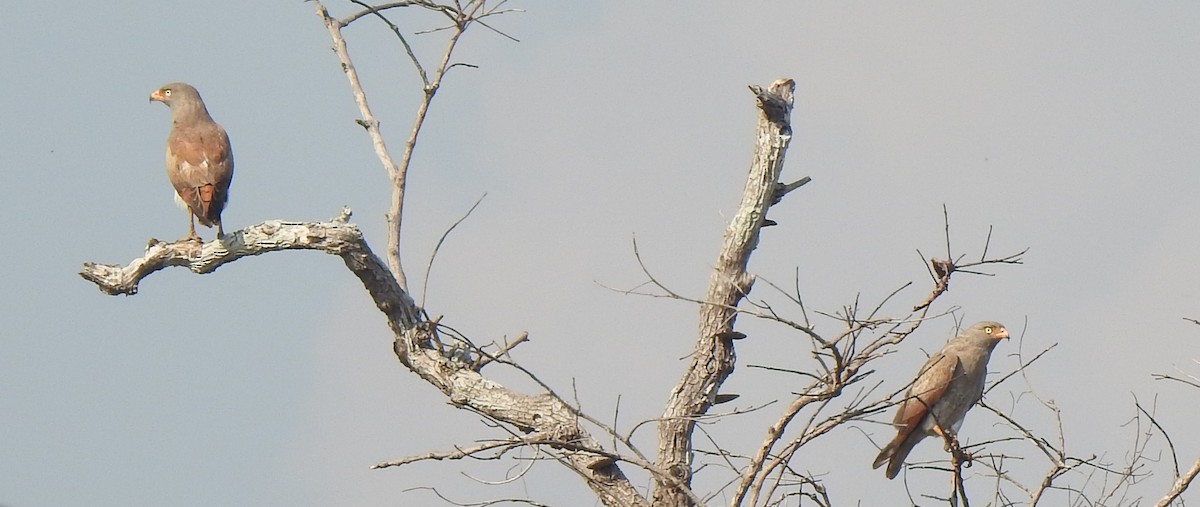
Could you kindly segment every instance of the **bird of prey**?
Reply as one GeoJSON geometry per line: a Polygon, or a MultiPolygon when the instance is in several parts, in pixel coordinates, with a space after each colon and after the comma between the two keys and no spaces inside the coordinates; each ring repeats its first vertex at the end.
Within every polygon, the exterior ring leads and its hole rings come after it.
{"type": "Polygon", "coordinates": [[[166,171],[175,191],[175,200],[189,215],[189,232],[186,240],[201,240],[194,230],[196,220],[206,227],[216,226],[218,239],[224,236],[220,215],[226,203],[234,166],[230,143],[226,132],[209,114],[197,90],[186,83],[177,82],[164,85],[150,95],[150,101],[159,101],[168,106],[172,116],[172,128],[167,140],[166,153],[166,171]]]}
{"type": "Polygon", "coordinates": [[[952,435],[958,430],[968,410],[981,399],[986,381],[986,366],[992,351],[1000,340],[1008,338],[1009,334],[1005,327],[997,322],[983,321],[971,326],[952,339],[939,351],[931,356],[922,367],[900,404],[892,424],[898,430],[895,438],[882,449],[874,461],[873,468],[878,468],[887,462],[886,475],[889,479],[895,478],[909,453],[924,437],[952,435]]]}

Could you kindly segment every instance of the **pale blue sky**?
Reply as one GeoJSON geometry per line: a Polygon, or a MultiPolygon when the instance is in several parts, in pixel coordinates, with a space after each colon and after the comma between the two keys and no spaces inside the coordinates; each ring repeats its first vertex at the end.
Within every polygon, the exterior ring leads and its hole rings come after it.
{"type": "MultiPolygon", "coordinates": [[[[752,3],[511,2],[528,11],[493,21],[520,44],[478,28],[467,34],[457,60],[481,66],[453,71],[441,89],[412,171],[405,252],[414,286],[439,234],[485,192],[485,202],[443,247],[429,288],[428,309],[480,342],[531,332],[516,357],[602,416],[612,413],[619,394],[622,427],[658,414],[690,348],[697,309],[686,304],[618,295],[600,286],[632,287],[641,281],[630,238],[656,276],[684,294],[700,295],[749,162],[755,115],[747,86],[789,76],[797,81],[795,131],[784,179],[810,175],[815,181],[777,206],[750,269],[788,286],[796,266],[809,308],[833,312],[859,295],[871,303],[911,280],[891,314],[923,297],[928,277],[915,251],[942,252],[942,204],[949,207],[956,247],[975,256],[991,224],[993,253],[1030,249],[1025,266],[998,268],[996,278],[958,277],[938,308],[959,307],[965,320],[995,319],[1024,334],[1026,352],[1060,345],[1028,374],[1040,394],[1061,406],[1070,452],[1120,460],[1134,438],[1132,398],[1153,404],[1187,464],[1199,454],[1197,390],[1152,381],[1151,373],[1200,373],[1200,328],[1182,319],[1200,316],[1196,190],[1200,187],[1200,6],[1191,2],[915,4],[777,2],[752,3]]],[[[384,321],[338,258],[304,251],[243,259],[205,277],[174,268],[147,278],[136,297],[105,297],[75,274],[83,261],[122,263],[139,255],[148,238],[176,239],[187,230],[161,166],[169,112],[146,97],[161,84],[182,79],[195,85],[232,138],[237,167],[225,223],[230,230],[268,219],[321,220],[347,206],[379,252],[388,185],[363,131],[326,33],[307,2],[10,2],[0,36],[0,210],[8,227],[0,267],[4,324],[0,339],[0,503],[7,506],[430,505],[436,500],[414,486],[453,488],[462,502],[523,494],[551,505],[591,505],[591,496],[573,475],[548,462],[508,487],[481,487],[462,474],[493,481],[506,477],[503,465],[426,463],[397,470],[369,470],[377,462],[497,436],[470,413],[456,410],[398,364],[384,321]]],[[[399,150],[417,99],[416,80],[387,30],[368,20],[345,31],[391,145],[399,150]]],[[[868,468],[876,450],[862,433],[849,428],[806,453],[796,466],[825,476],[838,504],[886,505],[903,495],[903,484],[868,468]]],[[[805,367],[807,341],[786,329],[745,320],[737,370],[727,385],[743,407],[783,398],[802,380],[745,366],[805,367]]],[[[897,389],[954,328],[948,318],[928,324],[902,351],[878,363],[878,379],[897,389]]],[[[723,444],[746,453],[777,414],[769,408],[714,429],[723,444]]],[[[963,428],[967,441],[1004,433],[993,416],[978,411],[963,428]]],[[[1015,412],[1033,427],[1050,428],[1048,415],[1026,400],[1015,412]]],[[[1015,366],[1016,339],[997,348],[992,368],[1007,371],[1015,366]]],[[[1136,493],[1156,499],[1171,482],[1165,467],[1136,493]]],[[[912,476],[919,492],[942,494],[941,475],[912,476]]],[[[437,19],[408,13],[396,17],[407,30],[429,28],[437,19]]],[[[1002,407],[1024,387],[1013,380],[989,399],[1002,407]]],[[[1047,468],[1032,451],[1021,477],[1029,481],[1047,468]]],[[[532,393],[529,383],[490,367],[497,379],[532,393]]],[[[724,481],[711,470],[697,479],[704,491],[724,481]]],[[[858,425],[879,442],[890,435],[882,425],[858,425]]],[[[423,36],[417,48],[432,57],[440,39],[423,36]]],[[[927,443],[913,457],[933,460],[941,450],[927,443]]],[[[653,449],[648,430],[637,441],[653,449]]]]}

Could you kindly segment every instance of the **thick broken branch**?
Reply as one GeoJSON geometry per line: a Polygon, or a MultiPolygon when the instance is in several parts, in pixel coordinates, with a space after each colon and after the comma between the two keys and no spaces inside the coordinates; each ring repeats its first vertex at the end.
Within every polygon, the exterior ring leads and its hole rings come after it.
{"type": "Polygon", "coordinates": [[[295,249],[322,250],[337,255],[357,246],[366,247],[356,226],[346,223],[351,211],[347,207],[340,216],[328,222],[290,222],[279,220],[266,221],[226,235],[223,239],[206,243],[184,240],[168,243],[153,239],[149,241],[144,255],[125,266],[85,263],[80,275],[96,284],[101,291],[111,295],[133,295],[137,293],[139,282],[154,272],[172,266],[183,266],[198,274],[211,273],[224,264],[242,257],[253,256],[272,251],[295,249]]]}
{"type": "MultiPolygon", "coordinates": [[[[659,441],[658,466],[684,487],[690,486],[693,471],[692,442],[696,419],[705,414],[715,401],[720,387],[734,368],[733,329],[738,302],[751,290],[753,278],[746,270],[750,256],[757,244],[764,218],[774,199],[786,151],[791,139],[790,114],[793,102],[794,82],[789,79],[779,79],[766,88],[752,86],[760,111],[755,152],[740,205],[726,230],[722,247],[712,273],[705,301],[700,308],[699,334],[690,364],[671,394],[664,414],[658,425],[659,441]]],[[[659,506],[685,506],[690,501],[684,490],[665,481],[656,481],[652,502],[659,506]]]]}
{"type": "Polygon", "coordinates": [[[166,243],[151,239],[143,256],[132,261],[127,266],[85,263],[79,275],[96,284],[101,291],[111,295],[136,295],[140,281],[161,269],[174,266],[185,267],[198,274],[206,274],[238,259],[281,250],[315,250],[340,256],[351,271],[361,280],[381,311],[386,315],[393,332],[400,333],[420,322],[420,312],[411,298],[396,282],[385,265],[370,249],[356,225],[347,223],[351,211],[346,207],[339,216],[327,222],[306,222],[269,220],[226,235],[222,240],[201,244],[189,241],[166,243]]]}

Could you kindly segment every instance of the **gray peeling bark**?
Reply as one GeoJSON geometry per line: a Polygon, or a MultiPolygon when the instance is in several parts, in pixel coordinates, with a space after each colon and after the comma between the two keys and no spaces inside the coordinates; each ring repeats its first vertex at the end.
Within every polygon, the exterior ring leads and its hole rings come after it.
{"type": "Polygon", "coordinates": [[[705,301],[700,310],[699,331],[691,362],[682,378],[673,390],[662,418],[658,425],[659,435],[658,467],[678,482],[657,481],[652,500],[653,506],[691,506],[688,492],[679,486],[690,487],[692,475],[692,442],[696,419],[705,414],[712,405],[721,385],[734,369],[735,358],[733,339],[741,336],[733,331],[737,305],[752,287],[753,277],[745,271],[750,257],[756,246],[766,213],[775,200],[785,153],[791,138],[790,115],[793,103],[794,81],[780,78],[766,89],[756,86],[751,87],[757,98],[760,112],[755,152],[740,206],[727,228],[717,262],[712,273],[705,301]]]}
{"type": "Polygon", "coordinates": [[[363,283],[380,310],[386,315],[393,332],[400,334],[420,323],[420,313],[410,296],[396,283],[389,270],[368,246],[357,226],[348,222],[352,211],[345,207],[338,216],[326,222],[295,222],[279,220],[270,220],[227,234],[222,240],[200,243],[184,240],[169,243],[151,239],[143,255],[124,266],[86,262],[79,276],[96,284],[101,291],[110,295],[136,295],[141,281],[155,272],[172,266],[185,267],[198,274],[209,274],[222,266],[242,258],[283,250],[317,250],[341,257],[347,266],[363,283]]]}

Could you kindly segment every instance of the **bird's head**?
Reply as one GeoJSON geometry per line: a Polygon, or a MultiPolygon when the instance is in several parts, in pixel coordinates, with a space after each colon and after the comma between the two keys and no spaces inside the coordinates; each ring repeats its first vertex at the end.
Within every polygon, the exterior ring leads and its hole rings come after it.
{"type": "Polygon", "coordinates": [[[164,85],[150,94],[149,100],[162,102],[170,108],[173,113],[185,113],[199,111],[206,111],[202,100],[197,90],[190,85],[180,82],[176,82],[164,85]]]}
{"type": "Polygon", "coordinates": [[[1009,332],[1002,324],[992,321],[982,321],[973,325],[963,333],[966,334],[979,337],[982,339],[993,342],[998,342],[1001,340],[1009,338],[1009,332]]]}

